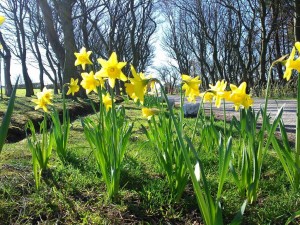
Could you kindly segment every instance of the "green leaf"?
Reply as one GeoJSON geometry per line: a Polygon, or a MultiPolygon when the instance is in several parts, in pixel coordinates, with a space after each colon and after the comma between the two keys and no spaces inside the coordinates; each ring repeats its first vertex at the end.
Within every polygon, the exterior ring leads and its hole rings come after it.
{"type": "Polygon", "coordinates": [[[231,225],[236,225],[241,224],[244,212],[247,204],[247,200],[245,200],[240,209],[240,210],[235,216],[233,220],[230,224],[231,225]]]}
{"type": "Polygon", "coordinates": [[[287,225],[293,221],[295,219],[299,217],[300,217],[300,210],[292,214],[292,216],[288,218],[288,219],[285,224],[286,225],[287,225]]]}
{"type": "Polygon", "coordinates": [[[18,77],[16,82],[11,96],[9,101],[7,110],[3,118],[3,120],[0,128],[1,132],[0,137],[0,154],[1,152],[1,151],[5,142],[5,141],[7,134],[11,118],[13,111],[16,94],[16,92],[18,84],[19,77],[18,77]]]}
{"type": "Polygon", "coordinates": [[[268,147],[271,141],[271,139],[274,135],[274,133],[276,129],[278,126],[279,122],[280,122],[282,117],[283,109],[284,106],[282,106],[278,111],[276,116],[275,117],[272,125],[268,132],[269,134],[269,136],[267,142],[265,146],[265,148],[269,148],[268,147]]]}

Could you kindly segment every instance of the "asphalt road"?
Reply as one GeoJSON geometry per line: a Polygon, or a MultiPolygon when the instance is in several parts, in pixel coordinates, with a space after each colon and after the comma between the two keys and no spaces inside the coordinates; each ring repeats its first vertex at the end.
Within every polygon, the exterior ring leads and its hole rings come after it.
{"type": "MultiPolygon", "coordinates": [[[[283,119],[286,129],[289,133],[295,133],[296,127],[296,107],[297,105],[296,100],[277,100],[269,99],[268,104],[268,112],[271,118],[274,118],[278,111],[284,105],[282,118],[283,119]]],[[[229,104],[226,104],[226,114],[227,120],[230,120],[233,115],[239,118],[239,112],[236,112],[231,103],[227,103],[229,104]]],[[[264,106],[265,100],[265,99],[258,98],[254,98],[254,105],[251,107],[256,111],[260,109],[260,107],[264,106]]],[[[217,109],[214,105],[213,108],[215,114],[219,118],[223,118],[223,105],[220,106],[222,107],[218,108],[217,109]]],[[[168,96],[169,99],[174,99],[176,105],[180,103],[180,96],[176,95],[171,95],[173,96],[168,96]]],[[[210,105],[209,103],[206,103],[207,109],[209,109],[210,105]]],[[[200,98],[196,101],[200,103],[200,98]]]]}

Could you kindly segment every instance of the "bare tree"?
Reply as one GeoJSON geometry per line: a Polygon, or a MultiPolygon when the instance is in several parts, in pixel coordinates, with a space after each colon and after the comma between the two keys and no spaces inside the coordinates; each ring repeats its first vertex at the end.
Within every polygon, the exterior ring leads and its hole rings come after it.
{"type": "Polygon", "coordinates": [[[26,30],[25,26],[28,14],[27,6],[28,4],[28,0],[8,0],[0,3],[0,8],[3,12],[6,17],[12,22],[11,26],[13,26],[15,34],[16,42],[11,41],[11,43],[15,48],[17,50],[12,52],[19,58],[22,68],[22,73],[24,80],[26,91],[26,96],[30,96],[34,95],[32,82],[29,76],[27,68],[27,55],[26,30]]]}
{"type": "Polygon", "coordinates": [[[180,73],[178,73],[178,71],[174,66],[170,65],[165,65],[155,68],[157,72],[158,76],[158,77],[163,83],[168,94],[173,94],[176,92],[176,88],[178,84],[179,86],[180,77],[180,73]]]}
{"type": "MultiPolygon", "coordinates": [[[[168,1],[162,1],[161,7],[164,16],[169,25],[169,29],[165,36],[165,50],[177,61],[179,69],[182,71],[183,64],[186,68],[186,71],[190,72],[191,62],[197,65],[197,73],[200,73],[206,87],[210,82],[214,83],[220,79],[224,79],[230,82],[239,83],[243,81],[247,82],[249,88],[254,86],[258,80],[260,87],[266,83],[267,69],[278,55],[283,54],[288,51],[287,47],[290,43],[289,32],[290,34],[289,25],[285,23],[291,19],[291,11],[286,12],[290,3],[282,0],[269,1],[267,0],[248,0],[244,1],[234,0],[195,0],[191,1],[187,4],[185,0],[170,0],[168,1]]],[[[282,69],[278,68],[278,73],[277,77],[282,77],[282,69]]]]}
{"type": "Polygon", "coordinates": [[[10,50],[7,45],[5,41],[1,32],[0,33],[0,42],[3,48],[3,51],[0,51],[0,55],[4,60],[4,70],[5,88],[5,95],[9,97],[11,96],[12,92],[11,76],[10,72],[11,58],[11,54],[10,50]]]}

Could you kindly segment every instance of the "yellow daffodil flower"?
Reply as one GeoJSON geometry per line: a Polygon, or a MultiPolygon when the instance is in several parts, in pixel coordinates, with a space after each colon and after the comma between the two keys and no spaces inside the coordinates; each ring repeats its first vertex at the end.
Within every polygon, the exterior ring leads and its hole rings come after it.
{"type": "Polygon", "coordinates": [[[97,87],[101,85],[103,85],[103,79],[102,82],[95,78],[94,73],[92,70],[90,73],[86,73],[86,72],[81,74],[81,75],[83,79],[80,84],[85,89],[87,94],[88,94],[92,91],[96,92],[97,94],[97,87]]]}
{"type": "Polygon", "coordinates": [[[35,106],[35,110],[39,110],[37,109],[41,108],[46,112],[48,112],[47,106],[48,104],[45,100],[44,98],[39,98],[41,99],[33,99],[32,101],[36,104],[38,105],[35,106]]]}
{"type": "Polygon", "coordinates": [[[191,76],[185,75],[183,73],[182,78],[182,82],[184,83],[182,87],[182,90],[185,90],[185,95],[186,95],[189,102],[195,102],[196,97],[200,95],[199,86],[201,84],[201,80],[199,80],[199,76],[198,76],[194,78],[190,77],[191,76]]]}
{"type": "Polygon", "coordinates": [[[6,18],[5,17],[0,15],[0,26],[4,23],[6,18]]]}
{"type": "Polygon", "coordinates": [[[37,95],[37,99],[33,99],[32,102],[36,103],[35,110],[41,108],[46,112],[48,112],[47,105],[51,105],[52,104],[51,101],[53,98],[53,94],[51,90],[49,90],[45,87],[42,92],[38,92],[37,95]]]}
{"type": "Polygon", "coordinates": [[[53,94],[52,90],[50,90],[45,87],[44,87],[42,92],[38,93],[37,92],[38,98],[40,95],[40,97],[45,99],[46,102],[50,103],[53,98],[53,94]]]}
{"type": "Polygon", "coordinates": [[[98,61],[102,67],[100,71],[99,71],[94,75],[98,78],[103,77],[108,77],[109,84],[111,88],[114,88],[116,79],[121,79],[119,80],[126,81],[127,79],[127,77],[123,74],[122,69],[127,63],[125,62],[118,62],[117,58],[117,54],[114,52],[113,52],[110,57],[109,60],[105,60],[101,58],[98,59],[98,61]]]}
{"type": "Polygon", "coordinates": [[[204,103],[208,102],[212,102],[215,96],[216,95],[212,92],[206,91],[208,92],[200,93],[199,97],[200,96],[202,99],[203,97],[203,101],[204,103]]]}
{"type": "Polygon", "coordinates": [[[228,83],[224,80],[220,81],[217,81],[217,82],[214,86],[210,84],[210,90],[213,94],[214,92],[215,106],[219,108],[221,104],[221,100],[224,99],[228,99],[230,95],[230,92],[226,91],[225,91],[227,84],[228,83]]]}
{"type": "Polygon", "coordinates": [[[246,94],[246,89],[247,85],[246,82],[243,82],[238,88],[236,85],[230,84],[231,91],[231,95],[230,96],[229,101],[233,102],[235,106],[235,110],[238,111],[241,105],[245,108],[247,109],[251,106],[253,105],[253,100],[250,95],[246,94]]]}
{"type": "Polygon", "coordinates": [[[290,78],[292,74],[292,70],[298,70],[296,71],[300,72],[300,58],[298,58],[294,60],[296,51],[296,48],[300,53],[300,42],[296,42],[294,47],[293,48],[291,53],[285,64],[286,70],[283,77],[284,78],[288,81],[290,78]]]}
{"type": "Polygon", "coordinates": [[[129,78],[129,79],[131,83],[126,83],[125,85],[127,94],[136,102],[138,101],[136,100],[140,100],[141,104],[145,103],[144,102],[144,96],[147,90],[147,86],[150,80],[149,78],[145,78],[144,74],[142,73],[136,73],[136,71],[132,65],[131,66],[131,71],[133,75],[133,78],[129,78]]]}
{"type": "Polygon", "coordinates": [[[74,53],[76,57],[77,58],[75,62],[75,66],[81,65],[83,70],[85,70],[86,65],[89,64],[93,64],[89,58],[92,52],[93,51],[90,51],[86,52],[86,48],[84,47],[82,47],[79,53],[74,53]]]}
{"type": "Polygon", "coordinates": [[[78,92],[80,87],[79,87],[78,83],[78,79],[74,80],[72,77],[69,85],[69,88],[67,94],[68,95],[72,94],[73,97],[75,93],[78,92]]]}
{"type": "Polygon", "coordinates": [[[102,95],[102,101],[105,106],[107,112],[111,107],[112,109],[112,101],[111,97],[109,93],[105,94],[107,95],[102,95]]]}
{"type": "Polygon", "coordinates": [[[142,115],[143,117],[147,117],[148,120],[150,120],[153,115],[155,115],[159,114],[160,110],[159,112],[159,109],[155,108],[142,108],[142,115]]]}

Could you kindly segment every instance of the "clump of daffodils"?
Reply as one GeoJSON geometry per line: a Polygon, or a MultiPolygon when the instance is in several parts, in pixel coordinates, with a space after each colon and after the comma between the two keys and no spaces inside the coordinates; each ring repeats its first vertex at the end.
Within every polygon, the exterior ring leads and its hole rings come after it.
{"type": "Polygon", "coordinates": [[[199,88],[201,81],[198,76],[194,78],[184,74],[182,76],[182,84],[183,82],[182,90],[185,91],[185,95],[189,102],[196,102],[196,97],[200,96],[203,98],[203,102],[210,102],[215,101],[216,107],[220,107],[222,100],[228,101],[233,103],[236,111],[242,106],[246,109],[253,105],[253,100],[250,95],[246,93],[246,89],[247,85],[244,81],[238,88],[236,85],[230,84],[231,91],[226,91],[227,83],[225,80],[218,81],[215,85],[210,84],[210,89],[205,92],[201,93],[199,88]]]}

